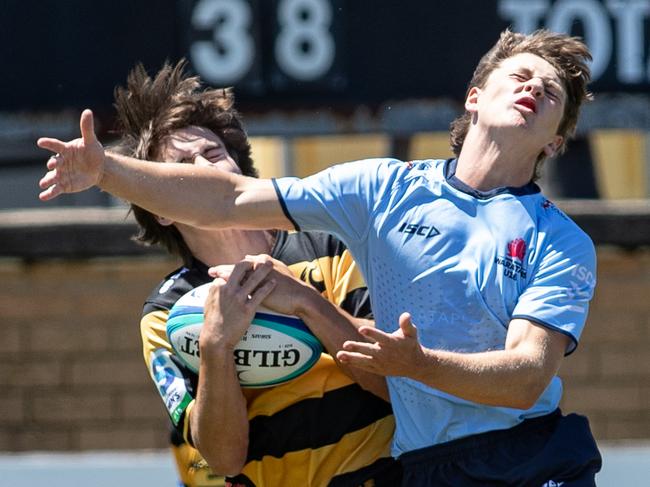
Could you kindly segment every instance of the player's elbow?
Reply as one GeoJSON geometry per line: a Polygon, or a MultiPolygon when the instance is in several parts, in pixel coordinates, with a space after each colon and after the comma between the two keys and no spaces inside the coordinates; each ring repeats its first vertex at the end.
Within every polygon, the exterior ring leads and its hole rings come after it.
{"type": "Polygon", "coordinates": [[[530,394],[529,391],[518,391],[508,397],[487,402],[487,404],[493,405],[493,406],[527,410],[533,407],[541,395],[530,394]]]}
{"type": "Polygon", "coordinates": [[[199,451],[208,464],[212,472],[217,475],[232,476],[238,475],[242,470],[245,464],[247,448],[234,448],[226,450],[214,451],[199,448],[199,451]]]}
{"type": "Polygon", "coordinates": [[[238,475],[242,471],[245,464],[244,458],[240,461],[233,460],[229,461],[221,459],[213,459],[207,462],[211,470],[214,474],[219,475],[231,477],[238,475]]]}
{"type": "Polygon", "coordinates": [[[520,389],[517,394],[513,394],[509,402],[510,403],[504,406],[508,407],[525,410],[532,408],[537,402],[548,385],[548,381],[543,377],[537,377],[527,381],[526,381],[520,389]]]}
{"type": "Polygon", "coordinates": [[[219,436],[214,430],[201,432],[198,428],[199,434],[193,432],[192,437],[194,445],[208,465],[213,473],[217,475],[233,476],[240,473],[245,465],[248,448],[248,439],[247,432],[244,434],[232,436],[227,440],[223,435],[219,436]]]}
{"type": "Polygon", "coordinates": [[[533,407],[539,397],[534,398],[531,396],[523,396],[518,398],[514,398],[506,404],[502,404],[501,406],[523,410],[527,410],[533,407]]]}

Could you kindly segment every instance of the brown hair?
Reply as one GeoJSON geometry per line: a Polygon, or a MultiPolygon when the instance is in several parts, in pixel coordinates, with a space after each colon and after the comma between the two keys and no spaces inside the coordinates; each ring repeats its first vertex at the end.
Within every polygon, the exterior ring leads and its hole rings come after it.
{"type": "MultiPolygon", "coordinates": [[[[234,98],[231,88],[221,89],[203,88],[198,77],[185,74],[186,61],[182,60],[173,67],[167,62],[153,78],[148,76],[143,66],[138,63],[128,76],[126,88],[118,87],[115,91],[115,105],[120,139],[119,144],[109,150],[140,159],[155,160],[162,156],[161,151],[164,139],[174,131],[191,126],[199,126],[209,129],[221,138],[228,152],[237,164],[244,175],[258,177],[251,156],[251,148],[239,113],[233,108],[234,98]]],[[[153,214],[135,205],[130,205],[140,229],[135,239],[146,244],[162,244],[170,253],[181,256],[186,264],[191,260],[191,253],[177,228],[173,225],[167,226],[160,225],[153,214]]]]}
{"type": "MultiPolygon", "coordinates": [[[[578,38],[541,29],[527,35],[506,30],[502,32],[498,41],[480,60],[469,84],[466,97],[472,87],[483,88],[490,74],[506,59],[521,53],[529,53],[539,56],[551,64],[556,70],[564,86],[566,97],[564,112],[557,131],[564,139],[563,144],[558,148],[557,155],[566,151],[567,140],[574,135],[580,108],[583,101],[592,99],[592,95],[586,90],[590,79],[590,70],[587,63],[591,60],[591,55],[586,45],[578,38]]],[[[460,153],[471,122],[471,115],[466,111],[451,123],[450,130],[451,148],[457,157],[460,153]]],[[[545,157],[543,151],[538,157],[533,180],[540,176],[538,172],[545,157]]]]}

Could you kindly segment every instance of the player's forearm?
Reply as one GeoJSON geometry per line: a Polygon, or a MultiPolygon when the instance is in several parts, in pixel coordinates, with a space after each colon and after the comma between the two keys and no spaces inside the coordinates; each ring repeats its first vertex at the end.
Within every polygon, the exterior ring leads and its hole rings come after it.
{"type": "Polygon", "coordinates": [[[335,359],[340,368],[352,379],[365,389],[384,399],[389,400],[385,377],[343,364],[336,357],[336,352],[342,349],[343,343],[348,340],[365,340],[357,331],[358,326],[373,323],[368,320],[359,320],[351,316],[343,310],[323,298],[310,287],[301,298],[296,313],[307,325],[323,344],[325,348],[335,359]]]}
{"type": "Polygon", "coordinates": [[[220,222],[225,225],[229,220],[236,195],[233,175],[206,167],[184,164],[147,162],[106,151],[103,175],[98,185],[101,189],[144,208],[157,215],[195,226],[219,226],[220,222]]]}
{"type": "Polygon", "coordinates": [[[211,353],[202,351],[198,390],[195,404],[190,416],[193,442],[215,474],[232,475],[239,474],[245,462],[248,446],[248,436],[249,428],[246,403],[239,384],[231,351],[215,351],[211,353]]]}
{"type": "Polygon", "coordinates": [[[495,351],[469,354],[430,350],[423,347],[423,363],[413,364],[412,371],[408,376],[440,390],[467,400],[487,405],[525,409],[532,407],[550,381],[552,375],[548,373],[543,359],[540,355],[514,350],[495,351]]]}

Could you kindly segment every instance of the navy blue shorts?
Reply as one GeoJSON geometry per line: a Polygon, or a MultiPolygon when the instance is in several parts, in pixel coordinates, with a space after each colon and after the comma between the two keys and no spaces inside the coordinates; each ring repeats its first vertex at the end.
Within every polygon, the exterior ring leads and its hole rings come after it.
{"type": "Polygon", "coordinates": [[[511,429],[488,432],[434,446],[407,452],[399,457],[404,468],[402,487],[438,486],[469,487],[507,486],[536,487],[580,487],[595,486],[595,475],[601,468],[602,460],[589,426],[587,418],[576,414],[563,415],[558,410],[548,415],[527,420],[511,429]]]}

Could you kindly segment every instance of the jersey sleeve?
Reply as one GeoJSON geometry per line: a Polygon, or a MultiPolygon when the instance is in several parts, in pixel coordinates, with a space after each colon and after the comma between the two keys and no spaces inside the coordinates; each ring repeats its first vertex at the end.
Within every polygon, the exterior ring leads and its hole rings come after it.
{"type": "Polygon", "coordinates": [[[189,444],[192,444],[189,432],[189,412],[194,402],[189,371],[173,354],[166,333],[166,326],[168,311],[162,310],[153,310],[146,313],[141,320],[141,331],[143,347],[143,355],[147,368],[174,426],[189,444]]]}
{"type": "Polygon", "coordinates": [[[281,205],[285,214],[297,230],[319,230],[335,234],[347,242],[362,240],[370,224],[370,215],[374,209],[375,202],[380,194],[382,182],[381,174],[387,159],[370,159],[336,165],[309,177],[301,179],[291,177],[274,179],[273,182],[281,205]]]}
{"type": "Polygon", "coordinates": [[[512,318],[528,319],[569,336],[572,340],[566,351],[567,355],[575,350],[587,318],[589,303],[593,295],[596,282],[596,258],[594,246],[589,237],[576,227],[557,232],[558,237],[546,245],[544,254],[532,277],[529,284],[520,297],[514,309],[512,318]]]}
{"type": "Polygon", "coordinates": [[[333,294],[339,297],[334,302],[351,315],[359,318],[372,319],[373,317],[371,309],[369,293],[362,275],[349,250],[345,249],[338,260],[333,262],[333,267],[332,271],[333,279],[333,294]]]}

